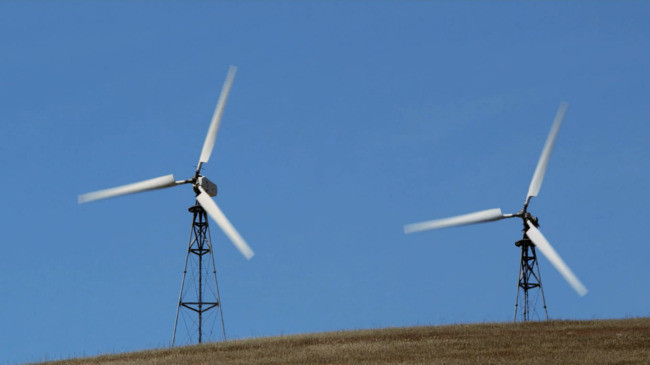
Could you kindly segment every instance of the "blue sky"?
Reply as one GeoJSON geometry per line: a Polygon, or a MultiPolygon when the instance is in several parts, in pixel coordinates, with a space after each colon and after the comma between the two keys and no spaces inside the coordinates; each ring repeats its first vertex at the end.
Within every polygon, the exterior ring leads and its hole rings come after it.
{"type": "Polygon", "coordinates": [[[581,299],[543,257],[540,262],[550,316],[559,320],[650,316],[648,246],[644,227],[648,221],[650,87],[650,4],[639,2],[93,2],[0,2],[0,141],[2,248],[0,259],[0,363],[14,363],[162,347],[169,344],[191,217],[185,209],[194,202],[188,185],[78,206],[76,199],[80,193],[169,174],[181,179],[191,177],[229,64],[239,66],[210,163],[203,172],[220,186],[217,202],[257,254],[247,262],[213,224],[212,233],[228,337],[239,338],[348,329],[511,320],[519,256],[513,243],[520,238],[521,223],[513,220],[406,235],[403,224],[500,207],[506,212],[519,211],[559,102],[568,101],[569,107],[539,196],[532,201],[530,211],[540,218],[541,230],[590,291],[581,299]]]}

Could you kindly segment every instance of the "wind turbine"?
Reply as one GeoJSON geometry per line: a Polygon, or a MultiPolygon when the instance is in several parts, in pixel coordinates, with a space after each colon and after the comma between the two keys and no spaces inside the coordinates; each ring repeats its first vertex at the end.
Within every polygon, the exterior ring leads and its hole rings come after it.
{"type": "Polygon", "coordinates": [[[566,264],[539,230],[538,218],[532,215],[527,209],[532,198],[538,195],[548,164],[549,158],[568,105],[563,101],[559,107],[555,119],[536,168],[522,209],[518,213],[508,214],[503,214],[500,208],[491,209],[453,217],[406,225],[404,229],[405,233],[409,233],[477,223],[495,221],[507,218],[522,218],[524,235],[522,240],[516,242],[516,246],[521,248],[521,256],[514,317],[516,320],[520,290],[523,291],[524,308],[522,317],[525,322],[529,319],[529,311],[528,290],[539,288],[542,295],[547,320],[548,318],[545,300],[536,255],[537,247],[542,253],[560,273],[569,284],[582,297],[588,292],[586,288],[566,264]]]}
{"type": "Polygon", "coordinates": [[[185,266],[177,310],[172,341],[173,347],[178,319],[178,312],[181,307],[187,308],[198,314],[198,342],[202,343],[202,313],[217,306],[221,315],[221,322],[224,339],[225,333],[216,277],[217,270],[213,270],[216,289],[216,301],[207,301],[203,298],[205,289],[202,276],[205,269],[202,260],[203,255],[209,253],[212,257],[212,265],[214,269],[214,261],[206,216],[206,212],[219,226],[241,253],[248,259],[255,255],[253,251],[230,222],[212,198],[217,195],[217,185],[201,174],[202,165],[208,162],[212,153],[226,102],[236,73],[236,67],[231,66],[229,70],[208,130],[194,175],[188,179],[177,181],[172,174],[121,186],[87,193],[78,196],[78,203],[85,203],[93,201],[158,189],[168,188],[180,185],[191,184],[196,197],[196,204],[189,209],[193,216],[192,232],[185,262],[185,266]],[[188,257],[191,253],[197,255],[199,268],[198,279],[198,300],[183,301],[183,289],[187,267],[188,257]]]}

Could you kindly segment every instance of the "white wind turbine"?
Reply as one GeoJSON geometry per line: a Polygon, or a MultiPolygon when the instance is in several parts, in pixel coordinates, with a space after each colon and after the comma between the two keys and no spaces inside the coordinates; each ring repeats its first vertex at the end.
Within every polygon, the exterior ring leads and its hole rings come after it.
{"type": "Polygon", "coordinates": [[[230,222],[212,198],[217,195],[217,186],[200,173],[203,164],[208,162],[212,153],[223,112],[236,72],[236,67],[231,66],[225,81],[206,136],[195,173],[190,179],[177,181],[172,174],[117,187],[83,194],[78,197],[78,203],[83,203],[151,190],[173,187],[178,185],[191,184],[196,195],[196,205],[188,209],[194,217],[181,285],[172,341],[172,346],[174,346],[180,308],[185,308],[198,315],[198,342],[202,343],[203,329],[203,313],[213,308],[218,308],[221,319],[221,325],[224,339],[225,333],[213,254],[206,213],[215,221],[240,252],[248,259],[254,255],[253,251],[230,222]],[[197,283],[198,290],[194,291],[189,290],[184,292],[185,278],[188,267],[188,259],[190,254],[197,255],[198,269],[197,283]],[[206,289],[209,277],[208,270],[210,263],[212,267],[212,272],[214,279],[214,287],[210,290],[206,289]],[[203,262],[203,255],[210,253],[211,261],[203,262]],[[188,300],[185,296],[197,295],[188,300]],[[205,299],[212,295],[213,300],[205,299]]]}
{"type": "Polygon", "coordinates": [[[535,248],[539,249],[570,285],[582,297],[588,292],[586,288],[580,281],[538,229],[538,219],[528,212],[528,208],[531,198],[538,195],[553,147],[568,104],[564,102],[561,103],[532,179],[523,208],[519,212],[511,214],[503,214],[500,208],[491,209],[453,217],[406,225],[404,229],[405,233],[409,233],[498,220],[517,217],[522,219],[524,227],[524,238],[515,244],[522,249],[519,277],[519,283],[517,291],[517,301],[515,305],[515,318],[516,318],[519,295],[519,290],[523,289],[524,301],[523,320],[529,320],[528,290],[537,288],[541,291],[544,302],[544,308],[546,313],[546,306],[536,257],[535,248]]]}

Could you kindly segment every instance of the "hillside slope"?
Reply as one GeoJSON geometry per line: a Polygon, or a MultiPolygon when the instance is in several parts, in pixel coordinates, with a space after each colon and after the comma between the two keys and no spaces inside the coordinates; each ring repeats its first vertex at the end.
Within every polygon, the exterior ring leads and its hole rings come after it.
{"type": "Polygon", "coordinates": [[[580,364],[650,364],[650,318],[592,321],[562,321],[459,325],[428,327],[395,328],[338,332],[240,340],[170,349],[164,349],[52,362],[46,364],[99,364],[103,365],[150,364],[368,364],[495,364],[499,363],[580,364]]]}

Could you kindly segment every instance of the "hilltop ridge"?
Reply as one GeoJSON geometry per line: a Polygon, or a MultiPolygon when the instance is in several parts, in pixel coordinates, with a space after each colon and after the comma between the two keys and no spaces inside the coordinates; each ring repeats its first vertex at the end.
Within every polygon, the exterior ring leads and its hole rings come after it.
{"type": "Polygon", "coordinates": [[[162,349],[42,363],[53,365],[73,364],[120,365],[143,364],[364,364],[495,364],[499,363],[582,364],[650,364],[650,318],[614,320],[566,321],[531,322],[523,323],[489,323],[347,331],[238,340],[167,349],[162,349]]]}

